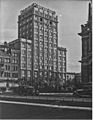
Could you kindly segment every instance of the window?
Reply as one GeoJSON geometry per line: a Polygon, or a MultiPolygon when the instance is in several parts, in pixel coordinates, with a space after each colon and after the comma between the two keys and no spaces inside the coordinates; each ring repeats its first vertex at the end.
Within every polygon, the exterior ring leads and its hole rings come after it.
{"type": "Polygon", "coordinates": [[[10,58],[5,58],[4,61],[6,63],[10,63],[10,58]]]}
{"type": "Polygon", "coordinates": [[[50,21],[50,25],[52,25],[52,21],[50,21]]]}
{"type": "Polygon", "coordinates": [[[34,34],[34,38],[38,38],[38,34],[34,34]]]}
{"type": "Polygon", "coordinates": [[[22,68],[25,68],[26,67],[26,63],[22,63],[22,68]]]}
{"type": "Polygon", "coordinates": [[[40,35],[40,39],[43,39],[43,35],[40,35]]]}
{"type": "Polygon", "coordinates": [[[31,62],[29,63],[27,63],[27,69],[31,69],[31,62]]]}
{"type": "Polygon", "coordinates": [[[40,69],[42,69],[42,66],[40,66],[40,69]]]}
{"type": "Polygon", "coordinates": [[[18,67],[16,66],[12,66],[12,70],[15,71],[19,70],[18,69],[18,67]]]}
{"type": "Polygon", "coordinates": [[[52,44],[49,44],[50,49],[52,46],[52,44]]]}
{"type": "Polygon", "coordinates": [[[53,32],[56,33],[56,29],[54,27],[53,32]]]}
{"type": "Polygon", "coordinates": [[[12,56],[17,57],[17,53],[12,53],[12,56]]]}
{"type": "Polygon", "coordinates": [[[17,53],[13,53],[15,54],[15,57],[17,57],[17,53]]]}
{"type": "Polygon", "coordinates": [[[63,68],[63,72],[66,72],[66,70],[67,69],[63,68]]]}
{"type": "Polygon", "coordinates": [[[40,35],[43,35],[43,31],[41,29],[39,32],[40,35]]]}
{"type": "Polygon", "coordinates": [[[27,44],[27,48],[30,49],[31,49],[31,44],[27,44]]]}
{"type": "Polygon", "coordinates": [[[21,43],[21,47],[24,48],[26,48],[26,44],[25,43],[21,43]]]}
{"type": "MultiPolygon", "coordinates": [[[[30,27],[32,27],[32,21],[30,24],[30,27]]],[[[32,32],[32,29],[31,30],[32,32]]]]}
{"type": "Polygon", "coordinates": [[[62,58],[63,62],[65,62],[67,60],[64,58],[62,58]]]}
{"type": "Polygon", "coordinates": [[[21,59],[23,63],[23,61],[26,61],[26,57],[24,56],[23,55],[21,59]]]}
{"type": "Polygon", "coordinates": [[[52,36],[52,32],[49,32],[49,35],[52,36]]]}
{"type": "Polygon", "coordinates": [[[64,68],[66,65],[66,63],[64,61],[63,64],[64,68]]]}
{"type": "Polygon", "coordinates": [[[14,78],[18,78],[18,73],[12,73],[12,77],[14,78]]]}
{"type": "Polygon", "coordinates": [[[7,77],[6,72],[4,72],[4,77],[7,77]]]}
{"type": "Polygon", "coordinates": [[[44,75],[47,76],[47,72],[45,72],[44,75]]]}
{"type": "Polygon", "coordinates": [[[35,20],[38,20],[38,16],[36,14],[34,17],[35,20]]]}
{"type": "Polygon", "coordinates": [[[2,58],[0,58],[0,62],[2,62],[2,58]]]}
{"type": "Polygon", "coordinates": [[[64,51],[62,53],[64,58],[66,55],[64,51]]]}
{"type": "Polygon", "coordinates": [[[34,64],[34,69],[38,69],[38,63],[36,61],[34,64]]]}
{"type": "Polygon", "coordinates": [[[47,31],[48,29],[48,27],[45,23],[44,27],[47,31]]]}
{"type": "Polygon", "coordinates": [[[53,37],[56,38],[56,34],[54,32],[53,37]]]}
{"type": "Polygon", "coordinates": [[[38,14],[38,8],[35,7],[34,10],[35,14],[38,14]]]}
{"type": "Polygon", "coordinates": [[[43,25],[41,23],[39,26],[39,29],[43,30],[43,25]]]}
{"type": "Polygon", "coordinates": [[[54,47],[57,47],[57,44],[54,44],[54,47]]]}
{"type": "Polygon", "coordinates": [[[25,71],[23,69],[21,72],[21,76],[25,76],[25,71]]]}
{"type": "Polygon", "coordinates": [[[5,69],[8,70],[10,70],[10,65],[5,65],[5,69]]]}
{"type": "Polygon", "coordinates": [[[50,11],[49,10],[49,15],[52,16],[52,12],[50,11]]]}
{"type": "Polygon", "coordinates": [[[18,62],[17,59],[12,59],[12,63],[17,63],[18,62]]]}
{"type": "Polygon", "coordinates": [[[37,72],[34,72],[34,76],[37,77],[37,72]]]}
{"type": "Polygon", "coordinates": [[[41,23],[43,20],[41,17],[40,19],[41,23]]]}
{"type": "Polygon", "coordinates": [[[38,10],[41,11],[39,12],[43,13],[43,9],[42,8],[38,10]]]}
{"type": "Polygon", "coordinates": [[[37,11],[38,11],[38,7],[34,7],[34,10],[37,11]]]}
{"type": "Polygon", "coordinates": [[[32,20],[32,15],[29,19],[29,21],[32,20]]]}
{"type": "Polygon", "coordinates": [[[48,22],[48,20],[44,19],[44,23],[47,24],[48,22]]]}
{"type": "Polygon", "coordinates": [[[29,18],[28,18],[26,22],[29,22],[29,18]]]}
{"type": "Polygon", "coordinates": [[[64,73],[63,75],[63,79],[67,78],[66,77],[64,73]]]}
{"type": "Polygon", "coordinates": [[[57,27],[56,26],[56,23],[54,22],[53,21],[53,26],[57,27]]]}
{"type": "MultiPolygon", "coordinates": [[[[50,66],[49,69],[52,70],[52,66],[50,66]]],[[[51,74],[50,75],[51,77],[51,74]]]]}
{"type": "Polygon", "coordinates": [[[36,20],[34,23],[35,26],[38,26],[38,22],[36,20]]]}
{"type": "Polygon", "coordinates": [[[5,72],[4,75],[4,77],[10,77],[10,73],[9,72],[5,72]]]}
{"type": "Polygon", "coordinates": [[[16,67],[15,65],[15,71],[19,70],[18,69],[17,65],[16,67]]]}
{"type": "Polygon", "coordinates": [[[34,32],[38,33],[38,28],[34,28],[34,32]]]}
{"type": "Polygon", "coordinates": [[[31,57],[31,51],[28,51],[27,54],[28,57],[31,57]]]}
{"type": "Polygon", "coordinates": [[[42,72],[40,72],[40,76],[42,76],[42,72]]]}
{"type": "Polygon", "coordinates": [[[27,76],[30,77],[31,75],[30,71],[27,71],[27,76]]]}

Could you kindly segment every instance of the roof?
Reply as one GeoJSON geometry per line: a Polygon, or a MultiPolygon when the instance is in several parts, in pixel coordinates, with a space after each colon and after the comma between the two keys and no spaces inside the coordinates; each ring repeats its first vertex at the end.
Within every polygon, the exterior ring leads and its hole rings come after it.
{"type": "Polygon", "coordinates": [[[44,7],[39,5],[40,4],[34,3],[30,5],[24,9],[20,11],[21,14],[25,14],[23,13],[26,12],[30,10],[35,7],[38,7],[51,12],[54,14],[56,13],[56,12],[44,7]]]}

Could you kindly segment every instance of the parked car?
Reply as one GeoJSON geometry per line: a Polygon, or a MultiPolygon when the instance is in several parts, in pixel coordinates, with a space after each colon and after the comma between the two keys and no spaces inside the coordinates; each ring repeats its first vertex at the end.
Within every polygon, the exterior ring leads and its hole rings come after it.
{"type": "Polygon", "coordinates": [[[23,86],[13,87],[11,88],[14,93],[21,95],[39,95],[39,91],[33,88],[35,87],[31,86],[21,85],[23,86]]]}
{"type": "Polygon", "coordinates": [[[0,94],[2,94],[3,93],[0,89],[0,94]]]}
{"type": "Polygon", "coordinates": [[[73,92],[73,96],[84,97],[92,97],[92,89],[78,89],[73,92]]]}
{"type": "Polygon", "coordinates": [[[0,92],[1,94],[5,92],[6,91],[6,87],[0,87],[0,92]]]}

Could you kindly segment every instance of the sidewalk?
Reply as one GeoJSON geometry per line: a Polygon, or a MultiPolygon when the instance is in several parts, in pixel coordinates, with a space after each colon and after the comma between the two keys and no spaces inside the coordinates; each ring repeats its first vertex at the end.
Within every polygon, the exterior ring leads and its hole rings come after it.
{"type": "Polygon", "coordinates": [[[0,98],[13,98],[18,99],[16,98],[21,99],[35,100],[42,100],[55,101],[64,101],[77,102],[84,102],[87,103],[85,102],[91,103],[92,101],[92,99],[90,98],[78,98],[72,97],[74,98],[68,97],[60,97],[46,96],[24,96],[14,95],[10,94],[12,95],[0,95],[0,98]]]}
{"type": "Polygon", "coordinates": [[[66,96],[70,95],[73,95],[73,93],[38,93],[41,95],[68,95],[66,96]]]}

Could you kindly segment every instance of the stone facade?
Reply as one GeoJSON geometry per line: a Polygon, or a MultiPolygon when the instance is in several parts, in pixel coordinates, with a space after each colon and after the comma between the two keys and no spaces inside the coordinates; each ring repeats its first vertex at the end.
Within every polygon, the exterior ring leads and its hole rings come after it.
{"type": "Polygon", "coordinates": [[[81,25],[81,33],[78,34],[82,37],[81,41],[82,39],[82,57],[80,63],[81,61],[81,78],[83,83],[92,82],[92,7],[91,3],[89,3],[89,7],[88,20],[86,24],[85,25],[81,25]]]}

